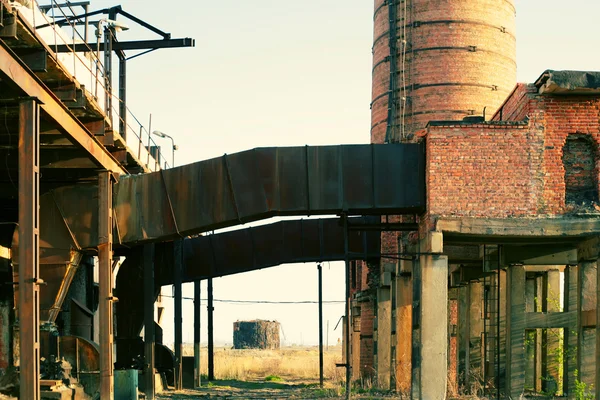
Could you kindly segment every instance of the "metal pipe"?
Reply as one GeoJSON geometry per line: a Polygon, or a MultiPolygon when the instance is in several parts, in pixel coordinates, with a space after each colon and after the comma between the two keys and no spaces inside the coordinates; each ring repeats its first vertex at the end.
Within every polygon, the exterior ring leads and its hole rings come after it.
{"type": "Polygon", "coordinates": [[[19,117],[19,217],[19,245],[18,266],[19,276],[18,299],[19,340],[20,346],[20,399],[40,400],[40,392],[39,286],[42,282],[39,276],[39,181],[40,174],[39,157],[39,106],[36,99],[27,99],[20,104],[19,117]]]}
{"type": "Polygon", "coordinates": [[[201,387],[201,372],[200,368],[201,354],[201,281],[197,279],[194,283],[194,387],[197,388],[201,387]]]}
{"type": "Polygon", "coordinates": [[[143,263],[144,289],[143,293],[144,299],[144,337],[145,357],[144,372],[145,388],[144,393],[147,400],[154,400],[155,396],[155,382],[154,378],[155,358],[155,324],[154,315],[155,293],[154,253],[155,251],[154,244],[146,244],[143,249],[143,263]]]}
{"type": "Polygon", "coordinates": [[[174,305],[175,313],[174,322],[175,342],[174,346],[175,358],[175,390],[182,390],[182,274],[183,270],[182,261],[182,252],[183,244],[182,240],[176,240],[174,243],[174,286],[174,305]]]}
{"type": "Polygon", "coordinates": [[[77,271],[83,256],[83,253],[78,251],[73,251],[71,254],[71,258],[67,266],[67,269],[61,282],[61,284],[54,303],[49,312],[48,322],[54,323],[61,309],[70,287],[74,277],[77,271]]]}
{"type": "Polygon", "coordinates": [[[320,263],[318,266],[318,303],[319,325],[319,371],[320,387],[323,388],[324,380],[324,366],[323,343],[323,303],[322,280],[322,266],[320,263]]]}
{"type": "Polygon", "coordinates": [[[208,278],[208,297],[207,301],[208,319],[207,323],[208,333],[208,380],[212,382],[215,378],[214,373],[214,352],[213,319],[213,313],[214,309],[213,304],[213,285],[212,278],[208,278]]]}
{"type": "Polygon", "coordinates": [[[110,172],[99,172],[98,195],[99,216],[98,221],[98,235],[99,239],[98,250],[99,284],[99,320],[100,330],[99,334],[100,354],[100,398],[108,400],[112,400],[114,396],[113,369],[113,313],[112,274],[112,230],[113,226],[112,215],[112,178],[110,172]]]}
{"type": "Polygon", "coordinates": [[[342,214],[341,218],[342,218],[344,233],[345,282],[345,312],[346,316],[345,333],[346,340],[345,345],[346,371],[346,381],[345,386],[346,392],[345,397],[347,400],[351,398],[351,371],[352,367],[351,362],[351,340],[350,336],[352,320],[350,314],[350,265],[349,254],[348,223],[346,214],[342,214]]]}

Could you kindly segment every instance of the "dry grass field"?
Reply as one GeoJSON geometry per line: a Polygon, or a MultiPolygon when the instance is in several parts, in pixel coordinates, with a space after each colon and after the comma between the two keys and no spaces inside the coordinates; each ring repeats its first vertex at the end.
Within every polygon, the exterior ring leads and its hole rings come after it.
{"type": "MultiPolygon", "coordinates": [[[[344,390],[345,368],[336,368],[336,363],[342,363],[342,346],[330,346],[329,351],[324,351],[324,373],[325,381],[324,388],[319,388],[319,358],[318,347],[290,347],[277,350],[235,350],[227,348],[215,348],[215,382],[203,382],[202,388],[196,390],[170,391],[161,393],[156,399],[171,399],[175,400],[208,398],[233,399],[300,399],[343,398],[344,390]]],[[[371,390],[358,389],[353,398],[379,399],[392,396],[375,393],[371,390]]],[[[202,348],[201,372],[205,377],[207,373],[207,348],[202,348]]],[[[187,346],[184,350],[184,355],[193,355],[193,349],[187,346]]]]}
{"type": "MultiPolygon", "coordinates": [[[[287,381],[295,381],[314,380],[318,382],[319,376],[319,356],[318,347],[289,347],[278,350],[237,350],[226,348],[216,348],[214,357],[215,369],[215,378],[227,380],[241,380],[246,381],[264,379],[269,376],[276,376],[287,381]]],[[[329,351],[324,351],[324,375],[326,380],[331,381],[344,380],[345,370],[341,368],[336,368],[335,364],[342,362],[342,351],[341,346],[330,346],[329,351]]],[[[207,375],[207,349],[202,347],[201,362],[201,373],[207,375]]],[[[184,348],[184,355],[193,355],[193,348],[184,348]]]]}

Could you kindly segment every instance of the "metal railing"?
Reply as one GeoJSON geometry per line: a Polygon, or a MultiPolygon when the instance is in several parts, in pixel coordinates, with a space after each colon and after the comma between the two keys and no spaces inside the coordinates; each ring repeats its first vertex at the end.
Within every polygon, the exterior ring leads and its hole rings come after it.
{"type": "MultiPolygon", "coordinates": [[[[116,118],[125,128],[125,132],[119,132],[121,138],[139,163],[151,171],[156,171],[162,168],[169,168],[161,148],[152,138],[150,132],[131,111],[127,106],[125,116],[119,115],[119,107],[113,107],[113,101],[106,102],[107,99],[116,100],[118,105],[124,102],[112,92],[112,84],[107,79],[105,64],[100,55],[101,21],[90,21],[88,17],[79,17],[74,8],[83,7],[84,15],[89,13],[89,1],[75,2],[66,1],[60,4],[55,0],[50,0],[50,4],[44,5],[39,5],[37,0],[33,0],[30,18],[35,31],[42,40],[46,41],[48,45],[54,52],[49,55],[60,65],[67,69],[68,74],[76,78],[78,82],[82,83],[81,88],[93,99],[109,118],[111,122],[116,118]],[[88,45],[90,27],[96,28],[97,47],[94,49],[88,45]],[[67,53],[58,51],[58,45],[66,45],[69,50],[67,53]],[[75,52],[75,44],[79,47],[83,45],[87,50],[83,52],[75,52]],[[53,23],[59,19],[66,22],[64,27],[53,23]],[[46,26],[38,29],[40,18],[46,26]],[[82,82],[89,83],[89,87],[82,82]],[[133,120],[132,125],[128,122],[133,120]]],[[[111,29],[104,29],[104,34],[115,35],[111,29]]],[[[116,125],[110,128],[116,130],[116,125]]]]}

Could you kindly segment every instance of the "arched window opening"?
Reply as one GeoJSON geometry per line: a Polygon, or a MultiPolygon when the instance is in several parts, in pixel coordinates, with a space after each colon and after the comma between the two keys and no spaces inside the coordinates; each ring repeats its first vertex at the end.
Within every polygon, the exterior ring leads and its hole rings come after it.
{"type": "Polygon", "coordinates": [[[563,164],[565,172],[565,200],[567,205],[590,205],[593,203],[598,203],[598,187],[596,167],[596,147],[589,135],[577,134],[573,134],[568,136],[563,149],[563,164]]]}

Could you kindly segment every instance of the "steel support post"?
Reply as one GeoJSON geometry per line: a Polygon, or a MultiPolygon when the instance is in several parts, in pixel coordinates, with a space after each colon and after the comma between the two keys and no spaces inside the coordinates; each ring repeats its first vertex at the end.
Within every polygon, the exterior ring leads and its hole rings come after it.
{"type": "Polygon", "coordinates": [[[182,390],[182,283],[183,261],[182,257],[183,241],[177,239],[174,243],[174,311],[174,328],[175,336],[174,340],[175,364],[175,386],[174,384],[175,390],[182,390]]]}
{"type": "Polygon", "coordinates": [[[352,375],[351,354],[351,328],[352,322],[350,306],[350,271],[349,248],[349,237],[347,215],[343,214],[342,218],[344,233],[344,248],[345,270],[345,313],[346,317],[345,332],[346,341],[345,342],[346,377],[345,388],[345,399],[351,399],[351,379],[352,375]]]}
{"type": "Polygon", "coordinates": [[[104,32],[104,77],[105,99],[105,111],[112,125],[113,120],[112,115],[112,66],[113,36],[115,32],[113,28],[105,27],[104,32]]]}
{"type": "Polygon", "coordinates": [[[119,132],[125,142],[126,139],[127,131],[127,89],[126,84],[127,75],[126,71],[127,61],[124,51],[120,50],[116,52],[119,59],[119,83],[118,81],[119,89],[119,132]]]}
{"type": "Polygon", "coordinates": [[[154,315],[155,293],[154,255],[155,249],[153,244],[146,244],[143,249],[144,292],[144,326],[145,366],[144,370],[145,388],[144,392],[147,400],[154,400],[155,396],[155,382],[154,378],[155,358],[155,324],[154,315]]]}
{"type": "Polygon", "coordinates": [[[114,396],[113,369],[113,297],[112,286],[113,278],[112,261],[113,255],[112,242],[113,215],[112,208],[112,176],[109,171],[99,172],[98,191],[98,206],[99,210],[98,217],[98,242],[99,292],[99,320],[100,330],[99,334],[100,360],[100,397],[104,400],[112,400],[114,396]]]}
{"type": "Polygon", "coordinates": [[[41,281],[39,277],[39,204],[39,106],[35,98],[22,101],[20,107],[19,140],[18,144],[19,156],[19,261],[19,292],[18,299],[19,311],[20,357],[20,399],[36,400],[40,399],[39,318],[39,285],[41,281]]]}
{"type": "Polygon", "coordinates": [[[319,326],[319,371],[320,387],[323,388],[324,380],[324,366],[323,343],[323,302],[322,279],[322,265],[318,264],[318,304],[319,326]]]}
{"type": "Polygon", "coordinates": [[[194,283],[194,387],[197,388],[201,387],[201,370],[200,368],[201,346],[201,281],[197,279],[194,283]]]}
{"type": "Polygon", "coordinates": [[[208,319],[207,323],[208,335],[208,380],[211,381],[215,379],[214,370],[214,355],[213,314],[214,309],[213,304],[213,283],[212,278],[208,278],[208,297],[207,301],[208,319]]]}

